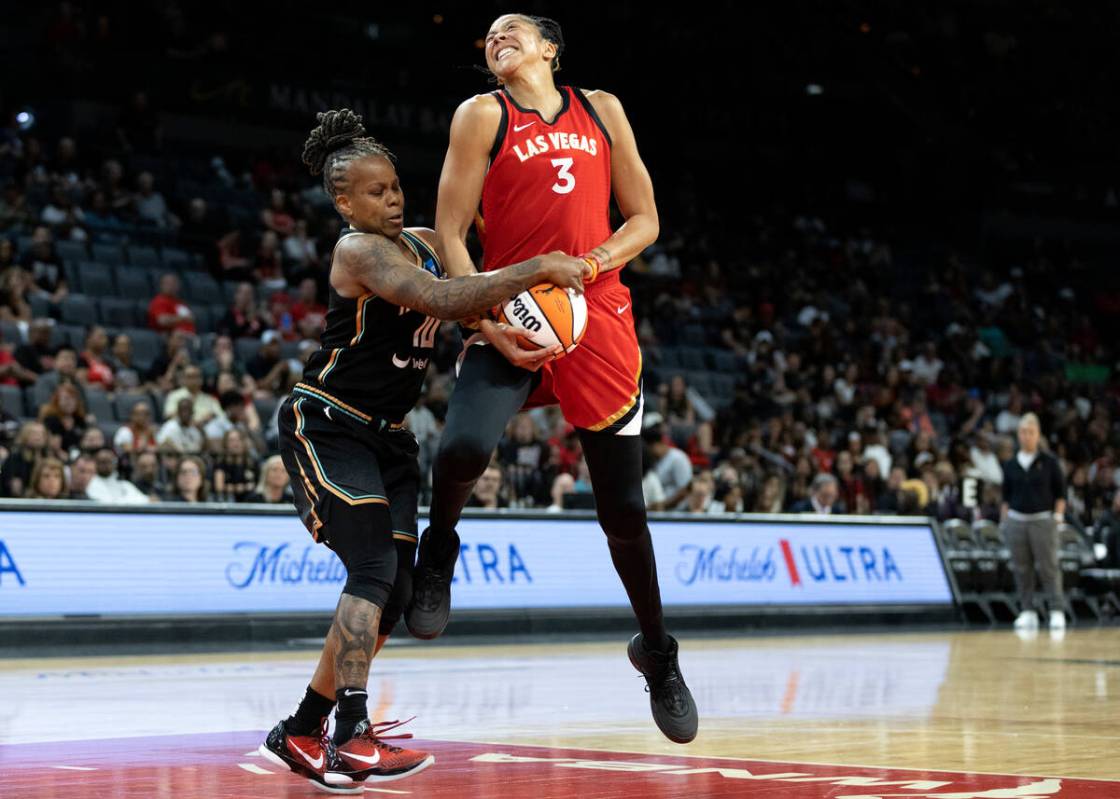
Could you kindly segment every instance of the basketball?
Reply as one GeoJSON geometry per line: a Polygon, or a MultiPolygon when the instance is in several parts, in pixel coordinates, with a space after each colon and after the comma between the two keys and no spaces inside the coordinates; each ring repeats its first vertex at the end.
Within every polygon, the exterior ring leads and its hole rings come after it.
{"type": "Polygon", "coordinates": [[[547,283],[538,285],[513,297],[502,306],[498,320],[520,331],[524,347],[542,349],[558,345],[564,349],[555,356],[559,358],[575,350],[587,329],[587,305],[584,297],[571,290],[566,290],[547,283]]]}

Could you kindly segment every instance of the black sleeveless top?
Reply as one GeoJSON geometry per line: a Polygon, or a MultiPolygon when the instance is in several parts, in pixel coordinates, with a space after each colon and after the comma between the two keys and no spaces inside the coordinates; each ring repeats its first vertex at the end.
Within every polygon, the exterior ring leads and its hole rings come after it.
{"type": "MultiPolygon", "coordinates": [[[[356,298],[343,298],[331,287],[329,291],[328,311],[320,349],[311,355],[306,367],[303,381],[294,386],[293,395],[313,397],[354,419],[366,423],[399,423],[414,406],[420,396],[440,321],[416,311],[393,304],[369,292],[356,298]]],[[[420,237],[404,229],[401,236],[412,252],[417,266],[440,278],[445,276],[436,254],[420,237]]],[[[351,229],[345,229],[338,240],[361,232],[351,229]]]]}

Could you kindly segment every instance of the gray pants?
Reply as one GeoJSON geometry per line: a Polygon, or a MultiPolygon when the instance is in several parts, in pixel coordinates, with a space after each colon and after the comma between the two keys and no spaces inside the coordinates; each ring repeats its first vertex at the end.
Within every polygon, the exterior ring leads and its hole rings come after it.
{"type": "Polygon", "coordinates": [[[1010,550],[1012,568],[1016,579],[1023,610],[1033,609],[1036,583],[1035,572],[1036,565],[1051,609],[1062,609],[1062,576],[1059,568],[1057,523],[1052,519],[1021,521],[1007,519],[1005,523],[1005,537],[1010,550]]]}

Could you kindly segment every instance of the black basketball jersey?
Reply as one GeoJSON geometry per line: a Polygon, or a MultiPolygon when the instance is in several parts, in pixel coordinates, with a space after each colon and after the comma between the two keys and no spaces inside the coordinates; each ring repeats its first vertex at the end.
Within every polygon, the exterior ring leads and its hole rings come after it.
{"type": "MultiPolygon", "coordinates": [[[[415,405],[420,395],[440,321],[416,311],[393,304],[369,292],[356,298],[342,298],[332,287],[329,291],[329,305],[320,349],[311,355],[306,367],[303,381],[295,386],[293,393],[316,398],[340,412],[360,421],[386,420],[391,423],[400,422],[415,405]]],[[[412,252],[417,265],[439,278],[444,276],[436,253],[419,237],[405,229],[401,236],[412,252]]],[[[361,232],[346,228],[338,240],[361,232]]]]}

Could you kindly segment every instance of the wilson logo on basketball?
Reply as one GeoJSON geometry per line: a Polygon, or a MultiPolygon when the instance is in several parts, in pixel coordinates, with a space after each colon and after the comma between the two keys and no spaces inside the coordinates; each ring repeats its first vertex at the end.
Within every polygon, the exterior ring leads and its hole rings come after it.
{"type": "Polygon", "coordinates": [[[519,297],[514,297],[513,303],[512,315],[518,320],[524,329],[533,332],[539,332],[542,328],[542,323],[519,297]]]}

